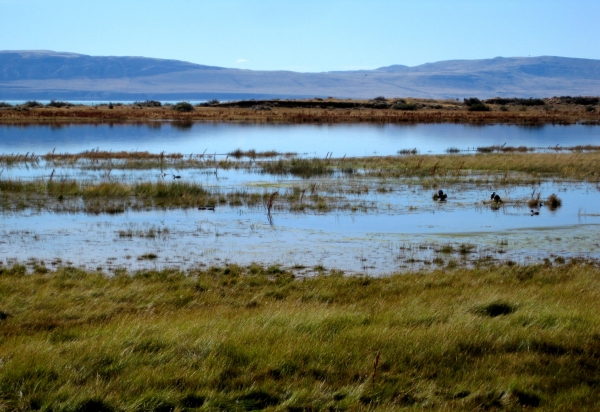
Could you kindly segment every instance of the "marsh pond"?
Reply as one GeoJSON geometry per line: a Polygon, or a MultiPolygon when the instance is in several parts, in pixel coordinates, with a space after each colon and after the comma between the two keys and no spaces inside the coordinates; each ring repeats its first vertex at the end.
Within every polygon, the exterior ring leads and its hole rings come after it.
{"type": "Polygon", "coordinates": [[[375,275],[428,267],[489,264],[500,262],[533,263],[571,258],[600,259],[600,175],[593,171],[600,149],[600,127],[578,125],[527,127],[500,125],[476,126],[448,124],[408,125],[278,125],[158,122],[141,124],[57,125],[0,125],[0,261],[4,265],[22,261],[31,267],[67,265],[110,271],[150,268],[208,266],[230,263],[280,265],[306,275],[331,269],[375,275]],[[433,200],[439,189],[449,195],[445,201],[433,200]],[[592,171],[579,174],[577,165],[592,171]],[[490,199],[494,191],[501,201],[490,199]]]}

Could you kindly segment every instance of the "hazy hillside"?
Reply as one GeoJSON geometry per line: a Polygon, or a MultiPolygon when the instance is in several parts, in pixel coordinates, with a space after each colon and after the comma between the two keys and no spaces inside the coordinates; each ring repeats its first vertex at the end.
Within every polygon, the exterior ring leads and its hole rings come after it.
{"type": "Polygon", "coordinates": [[[156,59],[141,57],[122,57],[104,56],[96,57],[71,53],[61,53],[49,51],[0,51],[0,81],[37,80],[64,79],[62,80],[81,78],[98,79],[153,76],[154,75],[191,70],[220,69],[215,67],[203,66],[183,61],[156,59]]]}
{"type": "Polygon", "coordinates": [[[0,100],[23,99],[104,99],[122,100],[153,99],[261,98],[270,97],[293,98],[320,96],[371,98],[376,96],[399,97],[460,98],[474,96],[485,98],[497,96],[532,97],[548,97],[556,95],[600,95],[600,60],[555,57],[499,58],[480,60],[457,60],[429,63],[413,67],[396,65],[365,71],[306,73],[283,71],[253,71],[200,65],[182,61],[135,57],[100,57],[48,51],[0,51],[0,100]]]}

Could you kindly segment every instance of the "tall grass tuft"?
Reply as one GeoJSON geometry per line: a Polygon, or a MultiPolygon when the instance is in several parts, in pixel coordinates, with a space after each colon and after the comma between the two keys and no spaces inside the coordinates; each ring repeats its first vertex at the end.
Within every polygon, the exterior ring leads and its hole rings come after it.
{"type": "Polygon", "coordinates": [[[541,199],[540,201],[541,196],[541,192],[536,195],[535,194],[535,189],[534,189],[531,197],[528,201],[528,206],[531,208],[539,208],[542,204],[541,199]]]}
{"type": "Polygon", "coordinates": [[[320,159],[293,159],[289,160],[279,160],[275,162],[266,162],[261,164],[261,166],[263,173],[277,174],[281,174],[285,175],[289,174],[305,178],[309,178],[315,176],[319,176],[333,173],[333,170],[328,167],[326,162],[320,159]]]}
{"type": "Polygon", "coordinates": [[[554,210],[562,206],[562,201],[557,195],[553,193],[547,198],[546,203],[546,204],[550,210],[554,210]]]}

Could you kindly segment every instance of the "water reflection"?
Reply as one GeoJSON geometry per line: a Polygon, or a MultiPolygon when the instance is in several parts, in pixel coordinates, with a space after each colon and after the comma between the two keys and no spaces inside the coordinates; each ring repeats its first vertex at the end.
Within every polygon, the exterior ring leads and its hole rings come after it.
{"type": "Polygon", "coordinates": [[[58,152],[78,152],[93,149],[120,151],[145,150],[155,153],[165,152],[196,153],[227,153],[236,149],[264,151],[295,152],[306,155],[323,157],[331,151],[334,157],[350,156],[395,155],[402,150],[418,149],[419,153],[445,153],[448,148],[455,147],[461,150],[483,146],[500,145],[538,147],[571,146],[600,143],[600,127],[579,125],[561,126],[546,125],[531,127],[504,125],[465,125],[443,124],[391,125],[316,125],[244,124],[166,122],[152,122],[129,124],[57,125],[0,125],[0,153],[17,153],[33,152],[44,155],[54,149],[58,152]]]}

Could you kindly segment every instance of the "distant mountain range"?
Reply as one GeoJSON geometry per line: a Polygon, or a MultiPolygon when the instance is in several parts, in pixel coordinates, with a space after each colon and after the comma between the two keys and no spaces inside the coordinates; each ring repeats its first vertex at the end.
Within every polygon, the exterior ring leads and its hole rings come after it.
{"type": "Polygon", "coordinates": [[[71,100],[173,100],[294,98],[321,97],[358,98],[393,97],[452,98],[477,97],[481,98],[502,97],[546,97],[570,95],[600,95],[600,60],[544,56],[442,61],[411,67],[400,65],[387,66],[373,70],[303,73],[288,71],[257,71],[208,66],[181,61],[139,57],[94,56],[48,51],[0,51],[0,100],[42,99],[71,100]]]}

